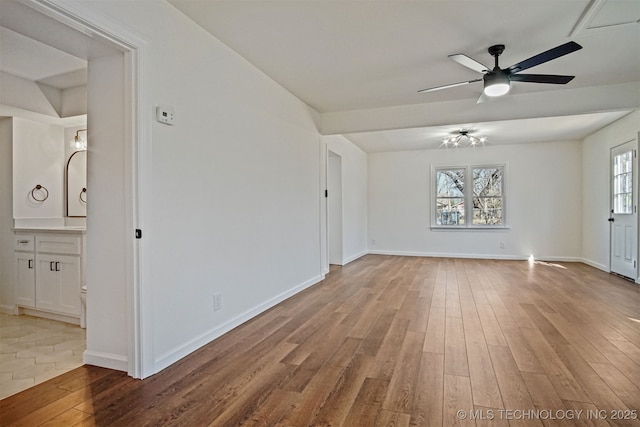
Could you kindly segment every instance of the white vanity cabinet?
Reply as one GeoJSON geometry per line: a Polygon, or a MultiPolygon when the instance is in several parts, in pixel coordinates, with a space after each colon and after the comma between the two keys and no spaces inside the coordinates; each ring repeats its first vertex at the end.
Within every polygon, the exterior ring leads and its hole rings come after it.
{"type": "Polygon", "coordinates": [[[15,287],[16,305],[22,309],[32,309],[36,311],[27,310],[28,314],[39,315],[49,313],[66,317],[79,318],[81,311],[80,293],[83,279],[83,267],[84,233],[80,231],[57,231],[21,231],[15,233],[15,287]]]}

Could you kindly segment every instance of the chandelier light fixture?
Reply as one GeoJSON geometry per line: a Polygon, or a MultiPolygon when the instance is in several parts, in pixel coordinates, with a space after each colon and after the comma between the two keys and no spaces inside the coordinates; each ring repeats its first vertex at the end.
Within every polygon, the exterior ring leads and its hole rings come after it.
{"type": "Polygon", "coordinates": [[[472,147],[482,145],[486,142],[487,138],[484,136],[478,136],[470,135],[471,131],[467,130],[460,130],[454,136],[443,139],[443,147],[472,147]]]}

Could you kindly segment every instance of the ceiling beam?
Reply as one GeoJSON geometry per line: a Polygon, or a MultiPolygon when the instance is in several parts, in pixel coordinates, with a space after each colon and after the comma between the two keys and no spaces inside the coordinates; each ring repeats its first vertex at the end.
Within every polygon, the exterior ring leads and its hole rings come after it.
{"type": "Polygon", "coordinates": [[[631,82],[604,86],[576,88],[521,94],[511,94],[499,99],[477,104],[475,99],[471,99],[360,110],[325,113],[321,114],[320,132],[325,135],[432,126],[442,126],[454,123],[470,123],[542,117],[565,116],[601,112],[638,109],[640,105],[640,82],[631,82]]]}

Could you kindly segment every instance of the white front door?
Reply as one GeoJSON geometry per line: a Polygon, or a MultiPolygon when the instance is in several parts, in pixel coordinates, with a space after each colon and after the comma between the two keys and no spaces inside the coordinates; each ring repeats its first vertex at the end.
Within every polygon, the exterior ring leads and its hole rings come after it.
{"type": "Polygon", "coordinates": [[[634,140],[611,149],[611,212],[609,220],[611,225],[610,232],[611,243],[610,248],[611,272],[616,273],[635,280],[637,276],[637,189],[637,142],[634,140]]]}

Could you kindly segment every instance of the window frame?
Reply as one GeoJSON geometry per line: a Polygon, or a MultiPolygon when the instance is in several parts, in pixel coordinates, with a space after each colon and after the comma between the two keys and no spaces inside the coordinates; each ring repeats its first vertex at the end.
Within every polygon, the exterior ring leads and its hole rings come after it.
{"type": "Polygon", "coordinates": [[[501,230],[508,229],[507,216],[507,193],[508,165],[505,163],[496,163],[494,164],[469,164],[446,166],[431,166],[430,205],[431,229],[438,230],[501,230]],[[474,169],[502,169],[501,193],[502,205],[502,223],[494,225],[486,224],[473,224],[473,201],[474,197],[473,190],[473,173],[474,169]],[[465,177],[463,198],[465,207],[464,218],[464,224],[453,225],[449,224],[443,225],[437,224],[438,213],[437,211],[438,205],[437,172],[445,170],[459,170],[463,168],[465,177]],[[466,209],[468,205],[472,209],[466,209]]]}

